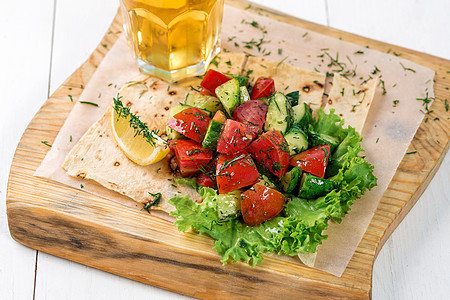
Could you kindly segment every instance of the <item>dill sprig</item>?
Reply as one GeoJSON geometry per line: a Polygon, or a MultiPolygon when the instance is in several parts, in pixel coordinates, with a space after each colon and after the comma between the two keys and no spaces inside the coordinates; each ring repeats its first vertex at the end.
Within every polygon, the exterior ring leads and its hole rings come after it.
{"type": "Polygon", "coordinates": [[[133,128],[135,132],[135,136],[140,135],[144,137],[147,141],[147,142],[153,146],[155,146],[157,142],[167,144],[165,140],[158,136],[159,130],[151,130],[142,122],[138,116],[130,112],[130,108],[124,106],[121,100],[122,96],[118,95],[117,98],[113,98],[114,103],[113,108],[117,114],[118,118],[129,118],[129,125],[133,128]]]}
{"type": "Polygon", "coordinates": [[[425,110],[425,114],[430,114],[432,111],[429,110],[429,105],[434,99],[433,97],[429,97],[428,92],[426,92],[426,94],[425,98],[416,98],[416,100],[424,102],[421,104],[424,106],[425,110]]]}

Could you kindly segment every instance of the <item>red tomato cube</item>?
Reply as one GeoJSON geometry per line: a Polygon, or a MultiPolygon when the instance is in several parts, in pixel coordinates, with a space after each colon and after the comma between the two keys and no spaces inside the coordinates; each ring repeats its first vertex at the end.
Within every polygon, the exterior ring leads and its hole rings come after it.
{"type": "Polygon", "coordinates": [[[251,95],[251,99],[254,100],[266,97],[270,97],[275,91],[275,87],[274,80],[271,78],[263,77],[259,77],[256,81],[253,88],[251,95]]]}
{"type": "Polygon", "coordinates": [[[234,154],[247,148],[250,144],[257,136],[260,130],[256,127],[251,125],[247,125],[231,119],[227,119],[224,125],[220,136],[217,145],[217,152],[227,154],[234,154]]]}
{"type": "Polygon", "coordinates": [[[173,148],[175,152],[177,164],[180,170],[181,176],[190,176],[199,172],[199,168],[203,167],[208,164],[212,157],[213,151],[202,147],[201,144],[195,142],[191,140],[183,139],[176,140],[171,140],[169,147],[173,148]]]}
{"type": "Polygon", "coordinates": [[[330,145],[321,145],[314,147],[305,151],[294,156],[290,160],[290,165],[300,167],[303,171],[311,174],[318,177],[323,178],[324,176],[330,153],[330,145]]]}
{"type": "Polygon", "coordinates": [[[224,194],[241,188],[255,184],[259,179],[259,173],[250,155],[245,153],[231,155],[221,154],[218,158],[216,169],[216,178],[218,189],[220,194],[224,194]]]}
{"type": "Polygon", "coordinates": [[[209,124],[212,119],[206,113],[199,109],[194,107],[189,107],[180,112],[176,114],[167,122],[167,126],[174,130],[195,141],[201,143],[206,133],[209,124]]]}
{"type": "Polygon", "coordinates": [[[268,107],[266,103],[261,100],[251,100],[242,104],[236,108],[233,112],[233,119],[240,122],[244,124],[256,126],[261,130],[266,120],[266,115],[268,107]]]}
{"type": "Polygon", "coordinates": [[[289,164],[289,150],[288,145],[281,133],[278,131],[268,131],[261,135],[256,140],[252,142],[248,148],[248,152],[251,153],[252,157],[261,164],[278,177],[281,178],[287,171],[289,164]]]}
{"type": "Polygon", "coordinates": [[[215,95],[215,89],[222,84],[230,80],[231,78],[217,71],[210,69],[205,75],[200,85],[203,89],[207,90],[211,95],[215,95]]]}
{"type": "Polygon", "coordinates": [[[241,211],[245,223],[251,226],[257,225],[272,218],[280,213],[283,209],[288,200],[283,194],[276,190],[256,183],[253,187],[241,194],[241,211]]]}

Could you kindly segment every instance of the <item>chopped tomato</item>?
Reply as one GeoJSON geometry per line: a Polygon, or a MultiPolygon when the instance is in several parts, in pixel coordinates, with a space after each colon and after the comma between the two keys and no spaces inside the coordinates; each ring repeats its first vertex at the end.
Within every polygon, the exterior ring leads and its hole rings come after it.
{"type": "Polygon", "coordinates": [[[183,139],[179,139],[175,140],[172,140],[169,146],[174,149],[176,157],[176,161],[179,168],[182,176],[190,176],[196,174],[199,170],[200,167],[205,167],[212,158],[213,151],[203,148],[200,144],[195,142],[191,140],[183,139]]]}
{"type": "Polygon", "coordinates": [[[214,96],[213,94],[212,94],[207,90],[203,88],[202,87],[199,94],[201,95],[214,96]]]}
{"type": "Polygon", "coordinates": [[[256,81],[253,88],[251,95],[251,99],[253,100],[271,96],[275,91],[275,87],[274,80],[271,78],[263,77],[259,77],[256,81]]]}
{"type": "Polygon", "coordinates": [[[207,187],[214,188],[215,186],[213,179],[209,176],[203,173],[199,175],[196,180],[197,184],[202,186],[207,187]]]}
{"type": "Polygon", "coordinates": [[[272,218],[280,213],[283,209],[288,200],[283,194],[276,190],[256,183],[253,187],[241,194],[241,211],[245,223],[251,226],[257,225],[272,218]]]}
{"type": "Polygon", "coordinates": [[[231,78],[217,71],[210,69],[206,74],[203,79],[200,85],[203,88],[207,91],[212,95],[215,95],[215,90],[217,87],[230,80],[231,78]]]}
{"type": "Polygon", "coordinates": [[[216,178],[218,189],[220,194],[224,194],[241,188],[255,184],[259,179],[259,173],[250,155],[245,153],[231,155],[221,154],[218,158],[216,169],[216,178]]]}
{"type": "Polygon", "coordinates": [[[266,103],[260,100],[251,100],[242,104],[236,108],[233,112],[233,119],[242,123],[255,126],[261,130],[265,122],[268,106],[266,103]]]}
{"type": "Polygon", "coordinates": [[[330,153],[330,145],[320,145],[315,147],[314,147],[305,151],[294,156],[290,160],[290,165],[300,167],[304,171],[313,175],[323,178],[324,176],[330,153]]]}
{"type": "Polygon", "coordinates": [[[224,125],[217,144],[217,152],[227,154],[234,154],[247,148],[252,141],[252,140],[256,138],[260,130],[256,127],[251,125],[247,125],[231,119],[227,119],[224,125]]]}
{"type": "Polygon", "coordinates": [[[289,165],[289,150],[288,145],[281,133],[278,131],[267,131],[250,144],[248,151],[252,156],[255,160],[264,165],[267,169],[280,178],[286,173],[289,165]]]}
{"type": "Polygon", "coordinates": [[[201,143],[206,133],[209,124],[211,119],[206,113],[199,109],[194,107],[189,107],[176,114],[167,122],[167,126],[174,130],[195,141],[201,143]]]}

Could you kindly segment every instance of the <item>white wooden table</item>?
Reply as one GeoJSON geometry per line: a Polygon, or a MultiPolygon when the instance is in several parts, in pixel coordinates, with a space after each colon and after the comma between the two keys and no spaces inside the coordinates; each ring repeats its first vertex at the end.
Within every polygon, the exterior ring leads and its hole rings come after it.
{"type": "MultiPolygon", "coordinates": [[[[7,180],[11,161],[17,144],[29,121],[48,97],[93,51],[111,23],[118,6],[118,0],[27,0],[21,1],[3,0],[0,11],[0,78],[1,86],[0,133],[0,299],[123,299],[178,298],[182,296],[110,274],[28,248],[17,243],[10,237],[7,225],[5,204],[7,180]]],[[[450,158],[448,154],[437,174],[419,201],[387,242],[375,263],[373,279],[373,299],[444,299],[450,296],[450,199],[449,176],[450,158]]],[[[310,21],[450,59],[450,0],[417,1],[323,0],[254,0],[256,2],[310,21]]]]}

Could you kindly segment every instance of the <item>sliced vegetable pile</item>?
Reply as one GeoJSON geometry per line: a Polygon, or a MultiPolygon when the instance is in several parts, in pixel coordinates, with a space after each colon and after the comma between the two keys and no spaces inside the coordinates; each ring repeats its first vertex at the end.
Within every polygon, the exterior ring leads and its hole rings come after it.
{"type": "Polygon", "coordinates": [[[361,138],[352,127],[343,128],[344,121],[332,112],[328,114],[319,109],[316,119],[312,117],[312,109],[305,103],[299,102],[299,92],[293,92],[286,95],[275,91],[274,79],[259,77],[249,93],[247,77],[233,77],[211,70],[203,77],[201,95],[188,95],[184,103],[172,108],[166,131],[170,139],[169,144],[177,170],[185,178],[175,180],[179,183],[188,183],[197,188],[204,201],[199,205],[186,196],[176,196],[168,201],[177,208],[172,214],[177,217],[175,224],[180,231],[192,230],[210,235],[215,241],[214,247],[222,257],[222,263],[242,261],[255,265],[262,260],[261,252],[276,252],[280,254],[296,255],[300,252],[313,252],[326,236],[322,234],[331,218],[339,223],[349,210],[354,200],[376,185],[376,177],[372,174],[373,167],[359,155],[361,138]]]}

